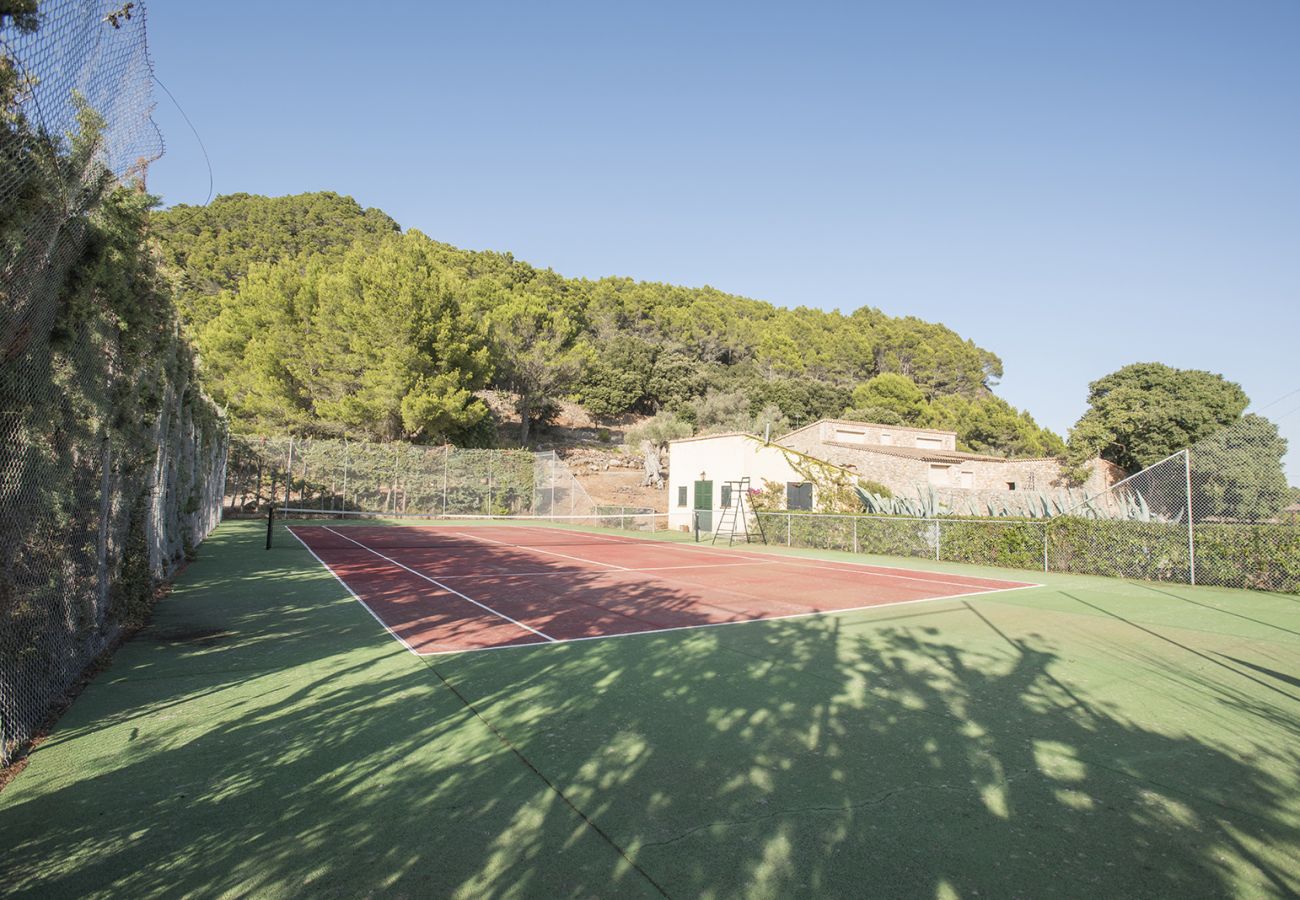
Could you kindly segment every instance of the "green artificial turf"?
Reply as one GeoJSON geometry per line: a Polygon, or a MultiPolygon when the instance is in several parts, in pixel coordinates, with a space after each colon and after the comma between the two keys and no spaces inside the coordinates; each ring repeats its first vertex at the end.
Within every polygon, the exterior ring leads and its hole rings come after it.
{"type": "Polygon", "coordinates": [[[258,522],[229,522],[218,528],[144,630],[83,693],[0,799],[0,893],[44,897],[153,895],[566,897],[1009,896],[1287,896],[1300,891],[1300,601],[1298,597],[892,560],[891,564],[1045,582],[1043,588],[817,617],[419,659],[406,652],[293,540],[264,551],[258,522]]]}

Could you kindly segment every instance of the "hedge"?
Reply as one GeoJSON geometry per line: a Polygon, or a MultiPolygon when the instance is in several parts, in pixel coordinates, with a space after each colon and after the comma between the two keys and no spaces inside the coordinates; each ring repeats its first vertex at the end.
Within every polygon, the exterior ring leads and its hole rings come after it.
{"type": "MultiPolygon", "coordinates": [[[[992,519],[925,519],[902,517],[829,515],[801,512],[759,512],[769,543],[877,555],[926,558],[983,565],[1181,583],[1189,582],[1187,527],[1177,523],[1122,521],[1061,517],[1050,520],[992,519]]],[[[1249,524],[1203,523],[1195,525],[1196,583],[1300,594],[1300,526],[1288,524],[1249,524]]]]}

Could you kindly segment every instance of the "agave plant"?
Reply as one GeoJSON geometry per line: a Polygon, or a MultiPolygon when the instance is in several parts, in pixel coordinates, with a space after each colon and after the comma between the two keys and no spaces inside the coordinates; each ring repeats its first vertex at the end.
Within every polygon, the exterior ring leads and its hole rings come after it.
{"type": "Polygon", "coordinates": [[[1067,489],[1050,494],[1023,492],[1001,498],[979,500],[973,497],[961,500],[951,507],[945,504],[932,486],[918,487],[915,498],[903,496],[885,497],[858,486],[855,491],[865,511],[870,514],[930,518],[953,514],[984,518],[1004,518],[1049,519],[1064,515],[1084,518],[1144,522],[1180,522],[1184,513],[1163,515],[1153,510],[1141,493],[1134,491],[1122,491],[1093,496],[1077,496],[1075,492],[1067,489]]]}

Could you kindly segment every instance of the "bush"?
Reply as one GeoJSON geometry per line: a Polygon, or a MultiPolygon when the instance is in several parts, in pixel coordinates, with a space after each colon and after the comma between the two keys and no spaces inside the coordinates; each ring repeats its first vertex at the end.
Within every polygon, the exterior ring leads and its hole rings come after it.
{"type": "Polygon", "coordinates": [[[690,424],[681,420],[673,412],[661,412],[655,416],[628,430],[625,435],[625,445],[638,450],[643,441],[650,441],[655,447],[660,447],[675,439],[689,437],[695,432],[690,424]]]}
{"type": "MultiPolygon", "coordinates": [[[[835,516],[802,512],[768,512],[755,502],[769,543],[877,555],[926,558],[1008,568],[1043,570],[1045,538],[1048,571],[1178,583],[1189,581],[1187,529],[1180,524],[1059,517],[1053,520],[916,518],[863,515],[835,516]]],[[[1300,526],[1289,524],[1235,525],[1212,523],[1195,526],[1196,584],[1300,594],[1300,526]]]]}

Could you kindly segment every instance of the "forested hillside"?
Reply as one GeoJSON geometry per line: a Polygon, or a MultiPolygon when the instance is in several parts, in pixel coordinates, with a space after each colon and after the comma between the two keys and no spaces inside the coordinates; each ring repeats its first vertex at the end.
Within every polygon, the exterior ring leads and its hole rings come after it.
{"type": "Polygon", "coordinates": [[[493,439],[487,409],[472,392],[487,386],[516,395],[525,443],[531,427],[549,418],[559,397],[575,398],[598,416],[665,413],[698,430],[792,425],[851,410],[879,421],[952,427],[971,450],[1032,455],[1061,452],[1061,440],[990,393],[1003,368],[998,357],[941,325],[865,307],[848,314],[805,307],[790,309],[717,291],[616,278],[574,279],[522,262],[507,253],[466,251],[399,228],[389,217],[333,193],[274,198],[240,194],[219,198],[207,207],[178,207],[155,215],[153,227],[179,285],[185,321],[197,341],[212,391],[242,428],[482,444],[493,439]]]}

